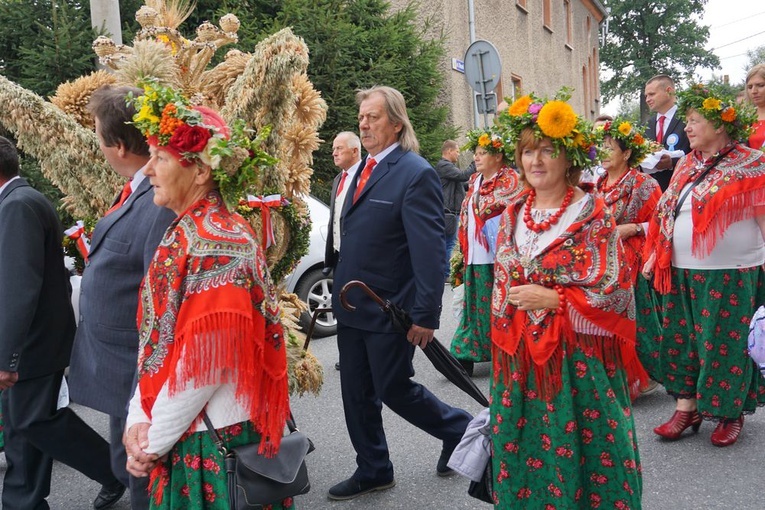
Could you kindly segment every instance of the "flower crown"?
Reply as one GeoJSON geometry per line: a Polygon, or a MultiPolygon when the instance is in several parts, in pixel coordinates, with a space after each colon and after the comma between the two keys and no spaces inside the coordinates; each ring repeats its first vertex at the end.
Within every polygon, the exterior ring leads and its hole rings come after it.
{"type": "Polygon", "coordinates": [[[549,138],[557,154],[560,149],[565,149],[567,158],[574,166],[584,169],[594,165],[598,160],[600,155],[594,134],[588,122],[577,115],[567,102],[570,98],[570,90],[565,87],[558,91],[552,100],[538,98],[532,93],[521,97],[512,103],[508,109],[499,114],[499,125],[506,130],[509,139],[516,144],[522,133],[526,128],[533,129],[536,139],[549,138]]]}
{"type": "Polygon", "coordinates": [[[612,121],[608,121],[603,125],[596,128],[596,132],[600,132],[600,136],[604,137],[608,136],[623,143],[627,149],[631,150],[631,154],[627,163],[630,168],[634,168],[643,161],[648,154],[661,150],[661,146],[653,141],[646,139],[643,135],[644,128],[639,128],[627,120],[617,117],[612,121]]]}
{"type": "Polygon", "coordinates": [[[501,154],[506,159],[511,158],[513,149],[512,145],[505,140],[500,133],[490,129],[475,129],[470,131],[466,135],[468,142],[462,148],[462,150],[468,150],[475,152],[478,147],[482,148],[487,152],[493,154],[501,154]]]}
{"type": "Polygon", "coordinates": [[[270,132],[270,127],[263,128],[256,138],[252,139],[248,136],[252,131],[245,128],[243,121],[237,120],[230,128],[218,113],[206,106],[194,105],[177,90],[159,85],[153,81],[142,83],[144,94],[138,97],[128,96],[127,101],[133,104],[137,112],[132,122],[146,137],[150,145],[161,147],[174,155],[185,168],[199,162],[212,168],[212,175],[227,205],[234,206],[255,181],[262,167],[274,165],[277,160],[259,148],[270,132]]]}
{"type": "Polygon", "coordinates": [[[739,142],[747,139],[751,132],[751,127],[757,118],[755,109],[747,104],[737,104],[734,98],[727,94],[718,87],[713,85],[706,86],[701,84],[693,84],[688,89],[678,92],[677,96],[679,101],[678,108],[681,115],[685,118],[689,109],[694,109],[717,128],[723,127],[732,140],[739,142]]]}

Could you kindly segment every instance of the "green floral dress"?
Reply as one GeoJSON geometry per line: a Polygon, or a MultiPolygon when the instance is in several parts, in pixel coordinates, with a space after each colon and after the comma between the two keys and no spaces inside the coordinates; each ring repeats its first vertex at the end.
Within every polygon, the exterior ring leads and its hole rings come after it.
{"type": "Polygon", "coordinates": [[[533,374],[528,378],[528,387],[523,391],[521,384],[505,385],[502,377],[492,377],[491,412],[495,507],[501,509],[545,509],[600,508],[641,509],[642,482],[640,462],[625,372],[614,365],[604,365],[593,353],[576,346],[572,354],[564,353],[562,371],[564,389],[548,402],[539,398],[533,374]]]}
{"type": "Polygon", "coordinates": [[[484,180],[480,173],[474,174],[469,181],[467,194],[462,204],[457,235],[458,247],[464,268],[461,274],[456,275],[456,279],[463,280],[465,290],[461,317],[451,343],[450,351],[459,360],[478,362],[489,361],[491,357],[490,321],[490,302],[493,284],[493,260],[489,263],[471,263],[470,252],[480,247],[491,252],[495,243],[495,236],[489,233],[492,239],[488,239],[482,227],[492,220],[496,221],[507,205],[517,199],[524,189],[519,182],[517,173],[504,165],[492,178],[484,180]]]}

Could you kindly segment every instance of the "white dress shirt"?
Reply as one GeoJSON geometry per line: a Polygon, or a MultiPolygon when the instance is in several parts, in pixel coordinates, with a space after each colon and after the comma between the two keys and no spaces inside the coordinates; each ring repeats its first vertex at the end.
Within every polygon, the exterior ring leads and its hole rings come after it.
{"type": "Polygon", "coordinates": [[[340,194],[335,197],[332,228],[333,236],[333,246],[335,251],[339,251],[341,239],[340,234],[340,219],[344,203],[348,193],[348,189],[350,188],[353,181],[359,168],[361,161],[359,160],[345,171],[347,174],[340,194]]]}

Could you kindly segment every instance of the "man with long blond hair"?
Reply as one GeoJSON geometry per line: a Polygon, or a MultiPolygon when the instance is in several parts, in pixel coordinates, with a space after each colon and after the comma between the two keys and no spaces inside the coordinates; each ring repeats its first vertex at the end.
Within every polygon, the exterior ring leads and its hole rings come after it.
{"type": "Polygon", "coordinates": [[[333,306],[338,322],[338,346],[341,368],[341,388],[347,428],[356,453],[357,468],[351,477],[330,488],[329,499],[348,500],[370,492],[388,489],[396,485],[381,416],[383,404],[414,425],[442,441],[442,451],[436,467],[437,475],[446,476],[454,473],[446,464],[472,417],[467,412],[446,405],[422,385],[413,381],[412,357],[416,346],[423,347],[433,340],[434,330],[438,328],[444,282],[443,269],[445,262],[443,205],[440,181],[434,169],[418,154],[419,144],[407,114],[405,102],[400,92],[389,87],[377,86],[358,92],[360,138],[368,155],[361,163],[357,178],[352,181],[342,211],[342,240],[334,267],[333,306]],[[342,308],[338,293],[351,280],[361,280],[382,298],[389,300],[409,312],[414,324],[405,334],[396,330],[390,320],[368,296],[353,288],[346,297],[358,308],[352,312],[342,308]]]}

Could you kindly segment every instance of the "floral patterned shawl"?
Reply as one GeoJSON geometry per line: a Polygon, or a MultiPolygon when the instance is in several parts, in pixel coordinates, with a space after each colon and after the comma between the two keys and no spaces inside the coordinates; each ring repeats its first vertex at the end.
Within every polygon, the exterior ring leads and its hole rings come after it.
{"type": "Polygon", "coordinates": [[[576,344],[599,357],[603,362],[625,367],[630,381],[645,377],[635,351],[635,309],[633,289],[628,272],[622,270],[622,254],[614,221],[601,198],[590,195],[578,215],[563,233],[524,267],[521,262],[520,247],[516,245],[514,233],[518,214],[524,205],[521,201],[504,213],[499,234],[492,301],[492,333],[494,373],[503,375],[507,384],[517,381],[524,384],[533,362],[537,387],[543,400],[551,400],[562,386],[561,367],[564,341],[570,354],[576,344]],[[613,335],[599,336],[574,333],[568,313],[559,314],[554,310],[518,311],[508,297],[510,287],[534,283],[550,288],[557,284],[562,287],[568,306],[588,321],[613,335]]]}
{"type": "Polygon", "coordinates": [[[478,172],[472,175],[469,181],[467,194],[461,206],[458,239],[465,264],[468,259],[468,251],[472,243],[476,242],[487,248],[488,243],[481,230],[486,220],[500,215],[508,204],[517,199],[525,191],[524,187],[519,181],[517,172],[504,165],[493,177],[482,182],[477,192],[474,185],[476,180],[482,178],[482,174],[478,172]],[[474,217],[476,224],[476,239],[468,240],[468,214],[474,217]]]}
{"type": "MultiPolygon", "coordinates": [[[[651,217],[662,194],[660,187],[655,179],[633,168],[628,170],[613,186],[606,188],[607,174],[601,176],[596,187],[615,220],[617,225],[648,222],[651,217]]],[[[630,268],[633,285],[642,265],[642,253],[645,240],[645,235],[635,235],[623,240],[625,265],[630,268]]]]}
{"type": "MultiPolygon", "coordinates": [[[[724,148],[721,153],[731,149],[693,190],[688,198],[692,205],[691,213],[693,226],[692,253],[699,258],[711,253],[719,239],[731,224],[765,214],[765,156],[759,151],[736,144],[724,148]]],[[[680,194],[685,185],[692,182],[714,161],[715,157],[705,161],[699,151],[694,150],[679,161],[668,187],[658,204],[652,219],[644,252],[644,259],[656,252],[656,262],[654,268],[654,287],[664,295],[670,291],[672,244],[675,220],[674,210],[679,200],[680,194]]]]}
{"type": "Polygon", "coordinates": [[[166,385],[171,395],[191,382],[196,387],[217,383],[235,383],[237,398],[262,436],[261,452],[270,456],[278,450],[289,410],[286,353],[274,287],[270,284],[266,262],[250,227],[240,215],[229,213],[217,191],[212,191],[182,214],[171,224],[156,252],[141,288],[138,316],[139,344],[138,377],[144,412],[151,418],[153,405],[161,389],[166,385]]]}

